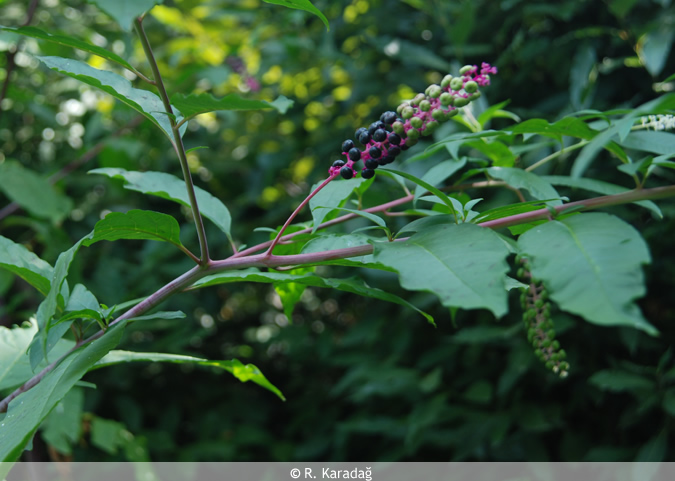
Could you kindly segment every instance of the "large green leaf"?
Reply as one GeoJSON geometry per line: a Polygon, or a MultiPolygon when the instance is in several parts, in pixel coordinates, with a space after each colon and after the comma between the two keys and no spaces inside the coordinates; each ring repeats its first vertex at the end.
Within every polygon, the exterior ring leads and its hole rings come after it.
{"type": "Polygon", "coordinates": [[[57,44],[72,47],[101,57],[116,63],[132,71],[136,71],[133,66],[120,56],[103,48],[93,45],[87,43],[75,38],[61,35],[50,34],[34,27],[26,26],[16,28],[10,27],[0,26],[1,30],[9,31],[26,36],[51,42],[57,44]]]}
{"type": "MultiPolygon", "coordinates": [[[[338,207],[342,207],[353,191],[366,180],[360,177],[347,180],[334,180],[329,183],[311,199],[309,203],[313,218],[314,232],[328,215],[338,207]]],[[[321,184],[318,183],[312,187],[312,192],[321,184]]]]}
{"type": "Polygon", "coordinates": [[[425,317],[428,321],[433,323],[433,317],[422,311],[403,299],[380,289],[370,287],[359,278],[339,279],[324,278],[311,274],[296,275],[273,272],[261,272],[256,269],[247,269],[240,271],[229,271],[204,277],[193,285],[195,288],[234,282],[287,283],[297,283],[307,286],[336,289],[384,301],[395,303],[415,310],[425,317]]]}
{"type": "MultiPolygon", "coordinates": [[[[372,238],[362,234],[328,234],[326,235],[320,235],[312,239],[303,246],[301,253],[311,253],[367,245],[372,238]]],[[[379,269],[390,270],[384,266],[375,262],[373,258],[372,254],[326,262],[322,262],[322,266],[328,264],[379,269]]]]}
{"type": "Polygon", "coordinates": [[[102,240],[113,241],[121,239],[144,239],[168,242],[183,250],[184,248],[180,240],[180,228],[176,219],[171,216],[157,212],[141,210],[132,210],[125,213],[114,212],[110,213],[103,219],[96,223],[92,236],[85,241],[84,245],[89,246],[102,240]]]}
{"type": "Polygon", "coordinates": [[[0,190],[11,200],[27,210],[31,214],[37,217],[51,220],[55,223],[60,223],[70,212],[73,205],[70,199],[57,191],[46,179],[14,161],[6,161],[0,165],[0,190]]]}
{"type": "Polygon", "coordinates": [[[91,3],[94,3],[102,10],[112,17],[124,30],[130,31],[134,20],[149,10],[157,4],[163,3],[163,0],[87,0],[91,3]]]}
{"type": "Polygon", "coordinates": [[[620,144],[627,148],[647,152],[659,154],[673,154],[675,151],[675,134],[669,132],[657,131],[636,131],[629,134],[620,144]]]}
{"type": "Polygon", "coordinates": [[[16,243],[0,235],[0,267],[1,267],[17,275],[34,287],[43,295],[47,295],[50,289],[51,281],[53,274],[53,267],[20,244],[16,243]]]}
{"type": "MultiPolygon", "coordinates": [[[[128,171],[117,168],[102,168],[89,171],[90,174],[101,174],[110,177],[124,180],[124,188],[174,201],[186,206],[191,206],[187,193],[184,182],[176,177],[166,173],[158,172],[146,172],[128,171]]],[[[230,238],[231,218],[229,211],[222,202],[212,195],[199,187],[195,187],[195,193],[201,214],[215,224],[230,238]]]]}
{"type": "Polygon", "coordinates": [[[42,424],[41,429],[41,436],[48,445],[63,454],[68,455],[72,454],[72,446],[79,441],[82,432],[83,424],[82,416],[84,405],[84,393],[83,389],[77,387],[70,390],[66,395],[55,407],[42,424]]]}
{"type": "Polygon", "coordinates": [[[580,315],[590,322],[602,325],[622,325],[641,329],[654,336],[658,331],[646,321],[633,301],[646,293],[641,265],[651,262],[646,243],[635,229],[620,219],[604,213],[586,213],[536,226],[520,236],[518,244],[523,253],[529,257],[532,275],[544,282],[551,297],[561,309],[580,315]]]}
{"type": "Polygon", "coordinates": [[[242,382],[252,381],[262,387],[276,394],[280,399],[285,400],[285,398],[280,390],[266,379],[260,370],[253,364],[242,364],[239,360],[235,359],[228,361],[224,360],[212,361],[190,356],[162,353],[145,353],[116,350],[110,352],[94,365],[92,369],[128,362],[136,362],[140,361],[182,363],[214,367],[225,370],[233,375],[242,382]]]}
{"type": "MultiPolygon", "coordinates": [[[[541,179],[553,185],[560,185],[574,188],[578,188],[605,195],[612,195],[629,191],[629,189],[606,182],[593,179],[583,178],[579,178],[564,176],[541,176],[541,179]]],[[[654,202],[647,200],[635,202],[635,204],[643,207],[653,212],[660,220],[664,217],[659,207],[654,202]]]]}
{"type": "Polygon", "coordinates": [[[173,95],[171,99],[172,104],[179,109],[186,118],[190,118],[203,113],[222,110],[257,110],[274,108],[284,114],[293,104],[294,102],[282,96],[272,102],[268,102],[263,100],[245,99],[233,93],[219,99],[208,93],[193,94],[187,95],[178,93],[173,95]]]}
{"type": "MultiPolygon", "coordinates": [[[[534,199],[542,200],[551,199],[557,199],[560,197],[557,191],[547,182],[537,175],[518,168],[496,167],[492,167],[487,169],[488,174],[494,178],[502,180],[512,187],[527,190],[534,199]]],[[[549,205],[561,205],[563,200],[553,200],[546,203],[549,205]]]]}
{"type": "MultiPolygon", "coordinates": [[[[164,105],[159,97],[150,91],[134,88],[129,80],[117,74],[107,71],[97,69],[77,60],[58,57],[37,57],[48,67],[63,74],[76,79],[84,83],[100,89],[137,111],[151,121],[161,129],[173,144],[174,139],[169,116],[165,111],[164,105]]],[[[182,119],[178,112],[174,112],[177,122],[182,119]]]]}
{"type": "Polygon", "coordinates": [[[262,0],[267,3],[284,6],[289,8],[303,10],[313,14],[320,18],[329,31],[329,25],[328,21],[321,11],[316,8],[309,0],[262,0]]]}
{"type": "Polygon", "coordinates": [[[7,413],[0,424],[0,462],[11,462],[16,461],[39,426],[57,404],[84,375],[92,366],[119,343],[126,323],[122,321],[107,331],[101,338],[70,354],[53,370],[46,374],[39,384],[28,391],[17,396],[9,405],[7,413]]]}
{"type": "MultiPolygon", "coordinates": [[[[445,180],[464,167],[466,163],[466,158],[463,158],[458,161],[452,160],[445,161],[438,164],[429,169],[421,179],[423,181],[433,186],[437,186],[443,183],[445,180]]],[[[415,189],[414,196],[415,201],[427,191],[424,187],[419,187],[415,189]]]]}
{"type": "Polygon", "coordinates": [[[597,386],[600,390],[617,392],[626,391],[650,391],[654,389],[655,385],[654,381],[646,377],[633,373],[618,369],[609,369],[596,372],[588,379],[588,383],[597,386]]]}
{"type": "Polygon", "coordinates": [[[504,278],[508,268],[505,258],[509,253],[505,245],[493,231],[472,224],[448,225],[437,225],[416,234],[403,242],[379,243],[374,244],[374,260],[399,271],[401,286],[408,290],[433,292],[438,296],[444,306],[467,309],[482,308],[489,309],[497,317],[503,316],[507,311],[507,292],[504,287],[504,278]]]}

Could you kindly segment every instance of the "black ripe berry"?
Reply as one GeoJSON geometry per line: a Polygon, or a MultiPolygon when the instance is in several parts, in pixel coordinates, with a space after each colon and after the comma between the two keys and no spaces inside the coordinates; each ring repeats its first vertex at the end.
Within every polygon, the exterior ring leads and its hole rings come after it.
{"type": "Polygon", "coordinates": [[[401,150],[404,151],[408,150],[410,147],[409,145],[405,144],[402,147],[401,145],[401,150]]]}
{"type": "Polygon", "coordinates": [[[363,179],[369,179],[373,177],[375,173],[375,171],[371,169],[363,169],[361,173],[363,179]]]}
{"type": "Polygon", "coordinates": [[[372,146],[368,151],[371,157],[371,158],[376,159],[380,157],[382,155],[382,151],[376,146],[372,146]]]}
{"type": "Polygon", "coordinates": [[[398,156],[401,152],[401,148],[397,146],[390,146],[387,151],[388,155],[395,157],[398,156]]]}
{"type": "Polygon", "coordinates": [[[371,169],[372,170],[376,169],[379,165],[378,161],[372,158],[365,161],[365,165],[367,169],[371,169]]]}
{"type": "Polygon", "coordinates": [[[395,122],[397,117],[396,113],[391,111],[388,111],[383,113],[380,119],[383,122],[388,125],[390,125],[394,123],[395,122]]]}
{"type": "Polygon", "coordinates": [[[384,122],[381,121],[377,121],[370,124],[368,128],[368,132],[372,135],[376,130],[381,129],[385,129],[386,126],[385,126],[384,122]]]}
{"type": "Polygon", "coordinates": [[[358,138],[358,139],[361,144],[366,145],[371,139],[371,134],[366,130],[363,132],[361,132],[358,138]]]}
{"type": "Polygon", "coordinates": [[[345,161],[341,160],[336,160],[332,165],[332,167],[341,167],[345,165],[345,161]]]}
{"type": "Polygon", "coordinates": [[[386,165],[391,163],[396,159],[393,157],[394,156],[388,155],[378,159],[378,163],[381,165],[386,165]]]}
{"type": "Polygon", "coordinates": [[[388,140],[390,144],[395,145],[400,145],[402,139],[401,138],[399,135],[393,132],[388,135],[388,140]]]}
{"type": "Polygon", "coordinates": [[[381,129],[377,129],[373,134],[373,138],[376,142],[380,142],[384,141],[387,137],[387,133],[385,130],[381,129]]]}
{"type": "Polygon", "coordinates": [[[351,140],[345,140],[342,144],[342,152],[347,152],[351,149],[355,147],[355,145],[353,141],[351,140]]]}
{"type": "Polygon", "coordinates": [[[355,131],[355,138],[358,140],[360,136],[363,132],[367,132],[367,129],[363,127],[361,127],[355,131]]]}
{"type": "Polygon", "coordinates": [[[345,179],[351,179],[354,175],[354,174],[353,170],[349,167],[344,166],[340,171],[340,175],[345,179]]]}
{"type": "Polygon", "coordinates": [[[348,155],[351,160],[356,162],[357,161],[361,159],[361,153],[359,149],[354,147],[348,151],[348,155]]]}

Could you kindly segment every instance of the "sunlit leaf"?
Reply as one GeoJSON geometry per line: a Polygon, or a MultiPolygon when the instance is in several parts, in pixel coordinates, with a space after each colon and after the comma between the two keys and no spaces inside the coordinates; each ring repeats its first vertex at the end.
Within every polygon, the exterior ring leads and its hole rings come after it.
{"type": "Polygon", "coordinates": [[[322,12],[318,9],[308,0],[262,0],[268,3],[283,6],[289,8],[303,10],[313,14],[320,18],[325,25],[328,31],[329,29],[329,25],[328,21],[322,12]]]}
{"type": "MultiPolygon", "coordinates": [[[[313,219],[313,231],[315,231],[328,215],[338,207],[342,207],[346,201],[352,194],[357,187],[364,183],[366,179],[360,177],[347,180],[334,180],[329,183],[311,199],[309,203],[313,219]]],[[[312,187],[312,191],[316,189],[319,185],[318,183],[312,187]]]]}
{"type": "Polygon", "coordinates": [[[47,295],[50,289],[51,281],[53,274],[53,267],[41,259],[35,254],[24,247],[0,235],[0,267],[20,277],[38,290],[42,295],[47,295]]]}
{"type": "Polygon", "coordinates": [[[208,93],[193,94],[187,95],[178,93],[172,96],[171,102],[187,119],[203,113],[222,110],[257,110],[274,108],[283,114],[293,105],[293,101],[281,96],[273,102],[269,102],[262,100],[247,99],[233,93],[219,99],[208,93]]]}
{"type": "Polygon", "coordinates": [[[163,0],[87,0],[88,2],[96,4],[99,8],[109,15],[125,30],[130,31],[134,20],[138,17],[142,15],[156,5],[163,3],[163,0]]]}

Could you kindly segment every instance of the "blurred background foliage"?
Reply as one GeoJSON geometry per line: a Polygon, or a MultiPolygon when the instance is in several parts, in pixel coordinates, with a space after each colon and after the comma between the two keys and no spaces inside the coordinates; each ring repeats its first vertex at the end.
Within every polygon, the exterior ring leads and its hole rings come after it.
{"type": "MultiPolygon", "coordinates": [[[[184,310],[186,319],[137,323],[128,328],[122,349],[169,352],[255,363],[286,395],[286,403],[251,383],[241,384],[227,375],[185,366],[153,364],[126,365],[95,371],[84,379],[97,387],[78,387],[59,405],[38,436],[27,459],[72,459],[80,461],[122,459],[242,461],[336,460],[672,461],[675,411],[674,310],[673,206],[663,202],[665,220],[658,222],[632,206],[613,209],[643,232],[658,263],[646,268],[649,294],[639,302],[648,320],[662,332],[656,339],[630,329],[597,327],[567,315],[554,316],[560,341],[569,353],[571,375],[562,381],[539,365],[522,330],[516,298],[512,314],[496,322],[486,311],[458,312],[455,319],[429,295],[400,292],[396,279],[384,272],[363,273],[370,284],[397,292],[437,317],[437,330],[412,311],[343,293],[308,288],[289,323],[271,286],[229,285],[177,296],[162,308],[184,310]]],[[[296,102],[285,116],[273,111],[206,113],[190,123],[185,139],[187,148],[205,146],[188,154],[196,183],[224,201],[232,213],[234,239],[252,246],[269,235],[253,228],[279,226],[337,156],[342,141],[389,109],[465,63],[491,62],[500,70],[484,93],[482,108],[509,99],[509,109],[523,118],[557,119],[573,110],[630,108],[673,89],[665,80],[674,70],[675,7],[670,0],[500,0],[354,0],[314,2],[330,21],[329,32],[316,16],[252,0],[168,0],[149,14],[145,24],[170,93],[210,92],[219,97],[231,92],[269,101],[283,94],[296,102]]],[[[44,69],[31,55],[74,56],[99,68],[118,69],[81,52],[1,32],[0,81],[6,79],[8,55],[19,46],[7,93],[0,106],[0,164],[13,160],[45,177],[72,168],[54,187],[59,206],[10,213],[0,220],[0,234],[25,244],[50,263],[108,212],[142,208],[173,214],[181,221],[183,243],[197,247],[188,211],[160,199],[124,190],[119,183],[85,173],[93,167],[111,167],[181,173],[168,141],[149,122],[137,123],[133,112],[100,92],[44,69]]],[[[70,283],[82,282],[108,306],[149,293],[188,268],[190,263],[168,245],[123,240],[82,250],[71,269],[70,283]]],[[[139,42],[93,6],[77,0],[41,0],[30,24],[52,33],[60,32],[108,48],[149,74],[139,42]]],[[[41,297],[19,280],[0,272],[0,320],[6,327],[29,319],[41,297]]],[[[29,1],[0,0],[0,24],[21,26],[29,1]]],[[[385,178],[363,200],[371,206],[401,196],[397,185],[385,178]]],[[[226,257],[231,251],[224,235],[208,225],[213,257],[226,257]]],[[[590,176],[625,185],[626,177],[596,161],[590,176]]],[[[567,171],[567,163],[551,164],[551,173],[567,171]]],[[[347,268],[331,267],[331,275],[349,276],[347,268]]],[[[2,207],[10,201],[0,193],[2,207]]]]}

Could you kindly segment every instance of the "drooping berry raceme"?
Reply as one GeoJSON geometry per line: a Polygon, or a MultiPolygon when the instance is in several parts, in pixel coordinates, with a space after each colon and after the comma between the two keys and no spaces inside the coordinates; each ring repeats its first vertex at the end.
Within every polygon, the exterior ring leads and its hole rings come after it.
{"type": "Polygon", "coordinates": [[[532,345],[536,356],[545,363],[546,367],[563,378],[567,376],[570,368],[569,364],[566,360],[566,353],[560,346],[559,341],[555,339],[556,335],[550,313],[550,305],[547,301],[548,295],[543,283],[532,277],[528,267],[528,260],[521,256],[516,256],[516,262],[521,266],[518,272],[518,277],[530,286],[521,293],[521,305],[523,309],[523,320],[527,333],[528,340],[532,345]]]}
{"type": "Polygon", "coordinates": [[[360,175],[367,179],[373,177],[377,167],[391,163],[403,151],[416,144],[421,136],[430,135],[440,125],[458,113],[458,109],[463,107],[482,95],[477,88],[490,85],[490,74],[497,74],[497,68],[483,62],[480,67],[468,65],[461,68],[457,77],[450,75],[445,76],[440,85],[430,85],[424,93],[417,94],[413,99],[398,106],[396,112],[390,111],[384,112],[378,121],[356,130],[354,138],[364,148],[359,150],[354,140],[345,140],[342,144],[342,153],[347,159],[335,161],[328,171],[331,176],[340,175],[347,180],[358,175],[354,165],[361,160],[365,163],[360,175]]]}

